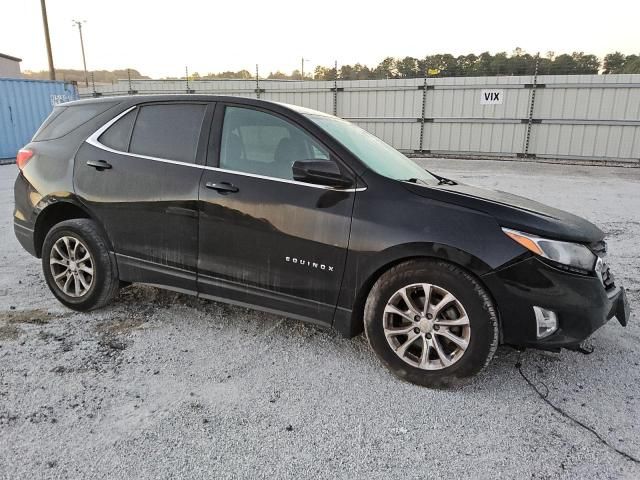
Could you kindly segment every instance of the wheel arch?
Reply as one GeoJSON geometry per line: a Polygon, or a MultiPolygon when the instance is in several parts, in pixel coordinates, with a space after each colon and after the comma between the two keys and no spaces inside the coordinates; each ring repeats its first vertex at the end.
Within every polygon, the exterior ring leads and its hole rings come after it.
{"type": "Polygon", "coordinates": [[[64,199],[50,198],[45,201],[41,202],[40,210],[36,218],[34,229],[34,246],[37,258],[41,258],[42,252],[42,247],[47,234],[53,226],[63,221],[79,218],[85,218],[93,220],[97,224],[100,231],[112,251],[112,246],[109,238],[100,222],[95,218],[85,206],[71,198],[64,199]]]}
{"type": "Polygon", "coordinates": [[[364,331],[364,310],[366,301],[371,290],[378,279],[388,270],[402,263],[414,260],[441,260],[452,264],[465,271],[481,284],[487,292],[494,304],[498,313],[499,341],[502,342],[502,334],[500,310],[495,298],[489,287],[482,279],[482,275],[491,272],[492,268],[482,260],[467,252],[457,248],[446,245],[431,243],[433,244],[416,244],[394,247],[380,254],[377,261],[362,278],[353,301],[350,318],[342,328],[337,326],[339,331],[345,336],[350,337],[358,335],[364,331]]]}

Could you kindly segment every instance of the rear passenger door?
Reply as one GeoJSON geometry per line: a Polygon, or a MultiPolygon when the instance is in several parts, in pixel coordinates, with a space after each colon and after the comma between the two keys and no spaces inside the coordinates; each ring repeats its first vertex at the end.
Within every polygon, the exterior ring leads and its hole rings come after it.
{"type": "Polygon", "coordinates": [[[74,170],[75,190],[104,226],[116,253],[120,276],[123,280],[162,284],[178,290],[196,291],[196,279],[198,215],[198,188],[207,140],[201,138],[201,131],[212,115],[213,104],[192,102],[172,102],[137,105],[123,112],[89,138],[77,153],[74,170]]]}

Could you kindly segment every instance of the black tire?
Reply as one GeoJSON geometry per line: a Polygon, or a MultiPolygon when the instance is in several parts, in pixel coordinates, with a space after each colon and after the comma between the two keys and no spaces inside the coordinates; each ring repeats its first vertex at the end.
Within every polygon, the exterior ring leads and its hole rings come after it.
{"type": "Polygon", "coordinates": [[[55,297],[64,305],[74,310],[81,311],[86,311],[102,307],[109,303],[118,293],[119,285],[117,266],[109,251],[107,244],[94,221],[82,218],[63,221],[53,226],[46,236],[42,247],[42,267],[46,282],[55,297]],[[90,256],[93,276],[90,286],[80,297],[69,296],[55,281],[50,263],[54,246],[62,237],[70,237],[79,240],[90,256]]]}
{"type": "Polygon", "coordinates": [[[494,354],[498,344],[498,335],[499,331],[497,311],[489,295],[476,278],[457,266],[443,261],[426,259],[408,261],[391,268],[380,277],[374,285],[365,304],[364,319],[365,332],[371,346],[384,365],[393,373],[400,378],[415,384],[435,388],[445,388],[463,384],[487,366],[494,354]],[[387,303],[398,290],[416,283],[427,283],[446,289],[460,302],[466,312],[470,334],[466,349],[454,364],[437,370],[428,370],[411,365],[397,354],[387,340],[384,331],[384,313],[387,303]]]}

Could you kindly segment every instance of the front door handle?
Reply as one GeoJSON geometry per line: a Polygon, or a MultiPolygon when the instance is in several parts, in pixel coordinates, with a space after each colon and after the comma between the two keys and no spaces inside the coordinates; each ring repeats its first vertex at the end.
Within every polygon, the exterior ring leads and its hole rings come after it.
{"type": "Polygon", "coordinates": [[[239,191],[239,188],[232,184],[227,182],[216,183],[210,182],[205,183],[206,188],[215,190],[219,192],[230,193],[234,193],[239,191]]]}
{"type": "Polygon", "coordinates": [[[113,168],[111,167],[113,166],[104,160],[99,160],[97,161],[88,161],[87,160],[86,165],[94,168],[99,171],[100,171],[113,168]]]}

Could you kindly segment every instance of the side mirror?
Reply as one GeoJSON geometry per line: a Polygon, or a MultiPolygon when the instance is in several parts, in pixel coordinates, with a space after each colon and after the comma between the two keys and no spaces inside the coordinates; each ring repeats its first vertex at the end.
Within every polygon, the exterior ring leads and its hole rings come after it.
{"type": "Polygon", "coordinates": [[[341,188],[347,188],[353,185],[353,181],[343,175],[337,163],[333,160],[300,160],[294,162],[292,166],[293,178],[298,181],[341,188]]]}

